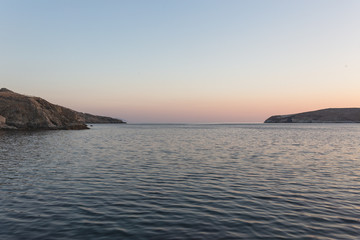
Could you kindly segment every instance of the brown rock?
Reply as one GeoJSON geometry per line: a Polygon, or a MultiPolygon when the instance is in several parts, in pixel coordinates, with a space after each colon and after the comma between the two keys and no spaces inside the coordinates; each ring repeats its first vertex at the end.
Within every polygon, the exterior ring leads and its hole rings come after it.
{"type": "Polygon", "coordinates": [[[11,91],[3,87],[0,91],[0,129],[7,129],[11,128],[22,129],[87,129],[84,113],[77,112],[67,108],[53,104],[41,98],[22,95],[11,91]]]}
{"type": "Polygon", "coordinates": [[[0,115],[0,124],[5,124],[6,120],[6,118],[0,115]]]}
{"type": "Polygon", "coordinates": [[[265,123],[360,123],[360,108],[329,108],[315,111],[299,113],[298,114],[280,115],[272,116],[265,121],[265,123]]]}

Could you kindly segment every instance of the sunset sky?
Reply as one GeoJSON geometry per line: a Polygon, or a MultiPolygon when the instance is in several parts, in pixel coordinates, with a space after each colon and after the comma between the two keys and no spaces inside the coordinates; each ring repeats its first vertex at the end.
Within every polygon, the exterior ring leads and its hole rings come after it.
{"type": "Polygon", "coordinates": [[[360,107],[360,1],[356,0],[195,0],[145,0],[141,1],[101,0],[60,0],[56,1],[40,0],[27,1],[13,0],[0,0],[0,86],[23,94],[39,96],[51,102],[80,111],[122,118],[131,123],[183,123],[262,122],[271,115],[293,113],[331,107],[360,107]]]}

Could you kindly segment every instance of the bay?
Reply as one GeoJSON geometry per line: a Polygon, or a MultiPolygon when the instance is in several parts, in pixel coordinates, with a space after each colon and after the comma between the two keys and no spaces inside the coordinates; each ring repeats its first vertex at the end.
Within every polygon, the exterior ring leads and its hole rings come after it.
{"type": "Polygon", "coordinates": [[[355,124],[159,124],[95,125],[89,130],[68,131],[0,132],[0,239],[356,239],[360,234],[360,125],[355,124]]]}

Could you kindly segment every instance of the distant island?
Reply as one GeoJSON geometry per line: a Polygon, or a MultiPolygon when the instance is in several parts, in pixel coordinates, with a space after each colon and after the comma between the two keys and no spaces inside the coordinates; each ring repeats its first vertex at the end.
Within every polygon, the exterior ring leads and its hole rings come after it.
{"type": "Polygon", "coordinates": [[[313,111],[294,114],[284,115],[278,115],[272,116],[264,121],[267,123],[360,123],[360,108],[329,108],[325,109],[313,111]]]}
{"type": "Polygon", "coordinates": [[[0,130],[34,130],[38,129],[51,130],[69,129],[73,130],[82,129],[88,129],[87,123],[127,123],[122,120],[103,116],[98,116],[86,113],[79,112],[57,105],[50,103],[42,98],[23,95],[14,92],[5,88],[0,88],[0,130]]]}

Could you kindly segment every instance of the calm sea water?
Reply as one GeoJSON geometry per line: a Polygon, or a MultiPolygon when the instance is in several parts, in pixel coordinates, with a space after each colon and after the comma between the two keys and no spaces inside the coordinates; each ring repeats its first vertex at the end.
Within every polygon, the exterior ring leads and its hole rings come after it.
{"type": "Polygon", "coordinates": [[[0,239],[207,239],[360,239],[360,124],[242,124],[238,125],[94,125],[91,130],[73,131],[5,132],[0,132],[0,239]]]}

